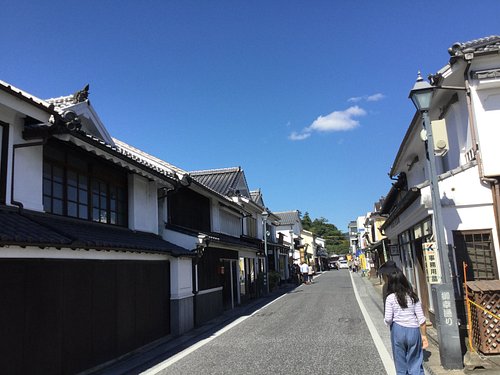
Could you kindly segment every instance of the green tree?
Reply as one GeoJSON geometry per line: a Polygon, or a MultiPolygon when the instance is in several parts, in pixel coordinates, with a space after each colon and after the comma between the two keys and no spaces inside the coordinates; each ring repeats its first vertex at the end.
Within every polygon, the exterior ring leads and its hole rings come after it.
{"type": "Polygon", "coordinates": [[[312,226],[312,221],[310,217],[308,212],[306,212],[301,220],[303,229],[310,231],[312,226]]]}
{"type": "Polygon", "coordinates": [[[342,233],[334,224],[330,224],[326,218],[322,217],[312,220],[311,219],[307,211],[302,218],[301,216],[302,226],[305,230],[310,231],[317,236],[325,239],[325,246],[329,254],[345,254],[349,252],[349,241],[347,233],[342,233]]]}

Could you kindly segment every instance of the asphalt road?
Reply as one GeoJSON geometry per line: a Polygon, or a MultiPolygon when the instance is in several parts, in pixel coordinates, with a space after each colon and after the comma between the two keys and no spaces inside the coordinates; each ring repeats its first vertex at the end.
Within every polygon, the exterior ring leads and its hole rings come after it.
{"type": "Polygon", "coordinates": [[[146,374],[362,374],[387,374],[384,363],[392,362],[389,357],[383,355],[388,345],[388,331],[381,322],[380,297],[365,287],[359,275],[351,275],[348,270],[326,272],[315,278],[313,284],[300,286],[250,315],[243,316],[215,334],[193,343],[183,351],[154,367],[146,374]],[[375,342],[369,331],[382,331],[375,342]],[[356,296],[362,301],[361,308],[356,296]]]}

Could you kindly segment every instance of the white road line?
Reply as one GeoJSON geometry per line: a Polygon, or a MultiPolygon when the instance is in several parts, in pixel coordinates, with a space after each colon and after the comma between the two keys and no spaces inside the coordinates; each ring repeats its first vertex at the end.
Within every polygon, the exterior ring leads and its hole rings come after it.
{"type": "Polygon", "coordinates": [[[141,373],[141,375],[152,375],[157,374],[161,371],[167,368],[173,364],[207,344],[214,339],[238,325],[248,318],[253,316],[273,303],[285,296],[285,294],[280,296],[254,312],[250,315],[243,316],[239,318],[223,328],[216,332],[211,336],[207,338],[200,341],[186,349],[178,353],[167,360],[162,362],[155,366],[141,373]]]}
{"type": "Polygon", "coordinates": [[[352,274],[350,273],[351,280],[353,287],[354,293],[359,306],[367,325],[380,357],[382,361],[388,375],[396,375],[394,364],[392,358],[386,348],[363,303],[360,297],[354,282],[352,274]]]}

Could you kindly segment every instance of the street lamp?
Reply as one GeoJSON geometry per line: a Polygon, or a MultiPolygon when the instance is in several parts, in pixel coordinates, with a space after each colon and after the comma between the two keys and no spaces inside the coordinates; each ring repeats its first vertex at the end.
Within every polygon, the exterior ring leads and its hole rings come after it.
{"type": "Polygon", "coordinates": [[[266,287],[266,293],[269,294],[269,284],[268,275],[269,271],[268,262],[267,238],[267,220],[269,216],[269,211],[268,213],[267,209],[261,213],[263,226],[264,245],[265,263],[265,276],[264,280],[266,287]]]}
{"type": "Polygon", "coordinates": [[[436,166],[436,157],[434,153],[434,146],[432,128],[430,124],[428,111],[430,110],[432,98],[436,88],[423,80],[419,71],[416,83],[410,92],[409,97],[413,102],[417,110],[422,114],[423,122],[423,130],[426,134],[425,143],[427,163],[429,175],[436,243],[442,277],[438,284],[432,284],[432,295],[434,304],[439,341],[441,365],[447,369],[463,369],[463,363],[455,299],[455,294],[451,278],[451,266],[448,254],[448,247],[445,240],[445,236],[441,203],[436,166]]]}

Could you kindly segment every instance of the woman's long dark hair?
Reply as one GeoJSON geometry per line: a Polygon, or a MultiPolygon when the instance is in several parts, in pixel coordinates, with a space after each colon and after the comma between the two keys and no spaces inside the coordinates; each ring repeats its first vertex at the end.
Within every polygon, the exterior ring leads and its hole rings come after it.
{"type": "Polygon", "coordinates": [[[401,271],[396,271],[388,274],[388,280],[387,295],[394,293],[399,304],[401,308],[407,308],[407,296],[409,296],[414,304],[418,301],[418,297],[413,290],[408,280],[401,271]]]}

